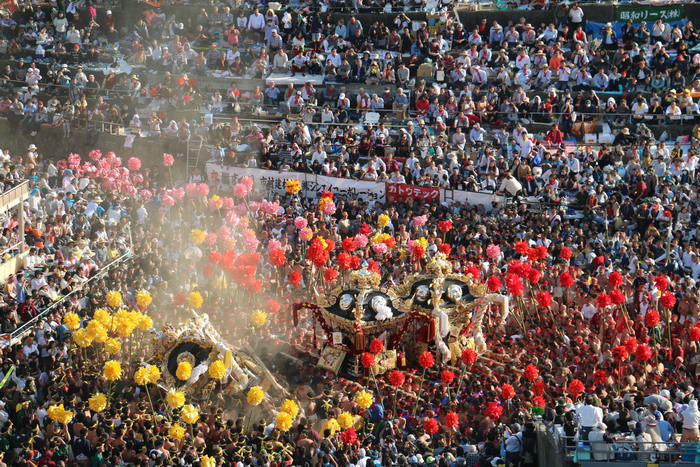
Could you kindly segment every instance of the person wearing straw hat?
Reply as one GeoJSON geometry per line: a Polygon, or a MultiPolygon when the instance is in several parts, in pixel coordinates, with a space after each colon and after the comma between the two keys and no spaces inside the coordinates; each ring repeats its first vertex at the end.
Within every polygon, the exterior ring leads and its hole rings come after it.
{"type": "Polygon", "coordinates": [[[531,46],[535,43],[537,35],[533,27],[529,22],[524,26],[524,30],[522,34],[522,42],[527,46],[531,46]]]}
{"type": "Polygon", "coordinates": [[[489,42],[493,45],[500,45],[504,41],[504,37],[503,28],[495,19],[493,25],[490,29],[489,36],[489,42]]]}

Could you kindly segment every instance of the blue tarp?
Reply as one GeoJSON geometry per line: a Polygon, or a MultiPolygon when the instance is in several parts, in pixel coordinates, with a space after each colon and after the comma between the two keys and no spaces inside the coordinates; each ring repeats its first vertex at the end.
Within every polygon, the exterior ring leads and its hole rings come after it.
{"type": "MultiPolygon", "coordinates": [[[[602,39],[601,29],[605,26],[606,23],[600,23],[591,21],[587,21],[586,26],[586,33],[591,35],[596,39],[602,39]]],[[[614,31],[619,39],[622,40],[622,28],[625,23],[621,22],[612,22],[612,26],[614,31]]],[[[681,28],[686,24],[687,20],[684,20],[666,23],[672,27],[676,24],[679,24],[681,28]]],[[[647,21],[647,27],[650,32],[653,25],[653,23],[647,21]]],[[[634,26],[637,27],[640,23],[634,23],[634,26]]]]}

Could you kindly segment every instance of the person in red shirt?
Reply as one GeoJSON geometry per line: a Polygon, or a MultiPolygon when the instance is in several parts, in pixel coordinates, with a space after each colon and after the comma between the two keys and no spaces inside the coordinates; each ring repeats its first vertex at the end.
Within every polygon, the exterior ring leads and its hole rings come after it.
{"type": "Polygon", "coordinates": [[[427,112],[430,106],[430,102],[428,98],[427,98],[424,93],[417,101],[415,105],[417,110],[420,115],[425,115],[427,112]]]}
{"type": "Polygon", "coordinates": [[[556,146],[563,142],[563,133],[559,129],[558,124],[553,124],[551,130],[545,135],[545,140],[549,147],[556,146]]]}

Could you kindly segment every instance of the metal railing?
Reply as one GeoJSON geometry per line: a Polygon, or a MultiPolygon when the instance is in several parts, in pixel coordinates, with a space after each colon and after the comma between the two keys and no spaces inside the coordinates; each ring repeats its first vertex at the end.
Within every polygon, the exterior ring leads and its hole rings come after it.
{"type": "Polygon", "coordinates": [[[24,243],[22,240],[15,239],[11,245],[0,252],[0,262],[4,262],[3,258],[6,254],[10,254],[13,257],[21,253],[22,253],[22,247],[24,243]],[[11,253],[14,251],[18,252],[14,254],[11,253]]]}
{"type": "Polygon", "coordinates": [[[120,123],[99,121],[100,122],[91,122],[100,126],[102,132],[104,133],[107,127],[110,134],[115,134],[115,129],[117,134],[119,134],[121,129],[125,128],[125,125],[120,123]]]}
{"type": "Polygon", "coordinates": [[[601,441],[586,442],[588,447],[581,446],[580,442],[574,452],[574,461],[579,462],[587,461],[600,462],[635,462],[644,464],[664,462],[675,463],[679,456],[684,462],[695,463],[696,457],[700,460],[700,451],[696,442],[658,441],[647,441],[615,440],[612,444],[601,441]],[[651,445],[653,449],[637,449],[642,445],[646,446],[651,445]],[[606,449],[599,448],[604,445],[606,449]]]}
{"type": "Polygon", "coordinates": [[[17,344],[27,334],[33,329],[37,322],[45,317],[55,309],[62,305],[74,295],[86,289],[92,282],[105,276],[109,270],[125,261],[130,260],[132,253],[132,245],[127,252],[103,266],[99,272],[80,285],[76,287],[70,292],[51,304],[46,308],[37,313],[37,315],[10,333],[0,334],[0,348],[11,346],[17,344]]]}
{"type": "MultiPolygon", "coordinates": [[[[680,460],[684,463],[696,463],[696,456],[700,461],[700,444],[695,442],[682,442],[673,440],[656,442],[625,439],[615,440],[612,444],[601,441],[584,441],[575,436],[567,436],[563,434],[561,427],[547,428],[543,423],[537,423],[538,441],[538,456],[541,464],[550,467],[563,467],[574,462],[583,465],[589,462],[594,463],[606,462],[604,463],[645,464],[654,463],[671,465],[680,460]],[[638,445],[651,445],[652,449],[637,450],[638,445]]],[[[629,438],[633,434],[623,434],[629,438]]]]}
{"type": "Polygon", "coordinates": [[[1,194],[0,195],[0,213],[4,212],[21,203],[28,194],[29,192],[29,181],[24,181],[20,183],[20,184],[1,194]]]}

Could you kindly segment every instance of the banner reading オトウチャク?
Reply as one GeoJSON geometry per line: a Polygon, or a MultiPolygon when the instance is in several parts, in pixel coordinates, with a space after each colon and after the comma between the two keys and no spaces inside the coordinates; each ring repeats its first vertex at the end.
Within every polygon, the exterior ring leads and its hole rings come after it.
{"type": "Polygon", "coordinates": [[[665,22],[673,22],[681,20],[685,17],[684,8],[684,4],[674,4],[672,5],[655,6],[649,5],[640,5],[618,6],[616,8],[615,16],[617,21],[624,22],[630,20],[634,23],[645,21],[655,22],[658,18],[665,22]]]}

